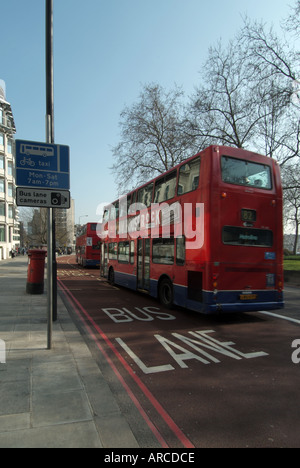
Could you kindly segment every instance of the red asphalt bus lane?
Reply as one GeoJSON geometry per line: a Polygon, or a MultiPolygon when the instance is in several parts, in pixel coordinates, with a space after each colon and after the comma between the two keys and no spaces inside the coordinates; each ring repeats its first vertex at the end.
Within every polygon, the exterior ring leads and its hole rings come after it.
{"type": "Polygon", "coordinates": [[[116,288],[99,278],[99,270],[77,268],[71,258],[59,260],[58,271],[60,288],[92,338],[161,447],[179,448],[208,447],[300,447],[300,404],[298,395],[300,386],[299,366],[292,361],[292,342],[300,338],[300,328],[298,324],[257,313],[227,315],[222,317],[198,315],[182,309],[166,310],[152,298],[121,288],[116,288]]]}

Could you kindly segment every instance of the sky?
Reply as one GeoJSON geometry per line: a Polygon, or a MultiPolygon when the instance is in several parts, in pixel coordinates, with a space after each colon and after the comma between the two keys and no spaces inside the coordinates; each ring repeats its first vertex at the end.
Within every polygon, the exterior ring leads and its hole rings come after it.
{"type": "MultiPolygon", "coordinates": [[[[117,198],[115,178],[110,168],[113,164],[112,149],[120,140],[120,114],[125,106],[130,106],[137,101],[143,86],[150,83],[156,83],[169,90],[176,84],[180,86],[187,97],[193,94],[195,88],[200,82],[200,72],[207,57],[209,47],[220,39],[225,43],[235,35],[243,24],[243,16],[247,15],[251,19],[263,20],[278,31],[280,22],[290,14],[289,5],[294,5],[294,0],[74,0],[53,0],[54,8],[54,111],[55,143],[70,146],[71,164],[71,195],[75,202],[75,223],[91,222],[100,220],[99,212],[104,204],[117,198]]],[[[6,82],[6,100],[11,104],[17,131],[15,137],[19,139],[45,142],[46,87],[45,82],[45,0],[1,0],[0,53],[0,78],[6,82]]]]}

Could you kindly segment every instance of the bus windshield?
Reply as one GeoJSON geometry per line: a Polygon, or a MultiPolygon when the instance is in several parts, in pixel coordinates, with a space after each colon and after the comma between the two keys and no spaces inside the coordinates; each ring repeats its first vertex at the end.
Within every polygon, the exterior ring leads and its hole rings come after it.
{"type": "Polygon", "coordinates": [[[222,170],[222,181],[228,183],[238,185],[242,185],[268,190],[272,189],[272,183],[270,167],[269,166],[245,160],[237,159],[230,157],[226,156],[222,156],[222,160],[221,164],[222,170]]]}

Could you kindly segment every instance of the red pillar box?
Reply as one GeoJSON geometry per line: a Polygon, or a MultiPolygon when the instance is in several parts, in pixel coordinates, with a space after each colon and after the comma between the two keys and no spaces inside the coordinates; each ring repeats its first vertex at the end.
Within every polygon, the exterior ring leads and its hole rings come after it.
{"type": "Polygon", "coordinates": [[[44,290],[44,280],[45,264],[45,260],[47,252],[43,250],[29,250],[28,255],[29,260],[28,265],[28,275],[26,292],[29,294],[43,294],[44,290]]]}

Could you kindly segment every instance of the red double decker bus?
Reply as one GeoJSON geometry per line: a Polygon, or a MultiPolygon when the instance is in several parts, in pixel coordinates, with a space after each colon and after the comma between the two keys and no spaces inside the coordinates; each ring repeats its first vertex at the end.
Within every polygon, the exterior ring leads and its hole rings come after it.
{"type": "Polygon", "coordinates": [[[278,163],[268,157],[241,149],[221,146],[211,146],[105,208],[101,232],[102,241],[101,250],[100,275],[107,278],[110,282],[136,290],[140,290],[160,299],[164,306],[178,305],[196,311],[207,313],[268,310],[283,308],[283,237],[282,214],[282,188],[278,163]]]}
{"type": "Polygon", "coordinates": [[[97,223],[89,223],[82,227],[80,232],[76,239],[76,262],[84,267],[91,266],[100,266],[100,257],[99,253],[100,249],[100,243],[99,239],[97,235],[97,223]]]}

